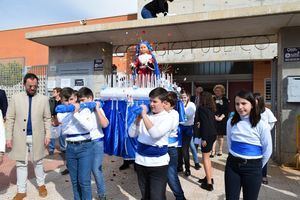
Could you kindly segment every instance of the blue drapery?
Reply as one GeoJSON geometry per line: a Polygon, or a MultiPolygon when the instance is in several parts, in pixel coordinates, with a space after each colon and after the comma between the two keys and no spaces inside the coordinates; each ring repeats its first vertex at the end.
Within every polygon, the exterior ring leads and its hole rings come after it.
{"type": "Polygon", "coordinates": [[[149,104],[149,100],[144,100],[134,101],[134,103],[130,103],[125,100],[107,100],[104,104],[103,109],[109,121],[109,125],[107,128],[103,129],[105,137],[104,138],[104,151],[106,154],[124,157],[125,158],[134,158],[137,144],[136,138],[130,138],[128,134],[128,129],[133,122],[134,122],[136,118],[139,114],[141,110],[139,105],[144,104],[149,104]]]}
{"type": "MultiPolygon", "coordinates": [[[[103,109],[109,121],[109,125],[107,128],[103,129],[105,137],[104,138],[104,151],[106,154],[118,156],[129,159],[135,157],[135,153],[137,148],[137,139],[129,137],[128,132],[130,125],[134,122],[136,118],[141,112],[140,104],[146,104],[149,108],[150,100],[136,100],[131,103],[125,100],[108,100],[104,102],[103,109]]],[[[180,121],[185,121],[184,107],[183,103],[179,100],[175,109],[179,112],[180,121]]]]}

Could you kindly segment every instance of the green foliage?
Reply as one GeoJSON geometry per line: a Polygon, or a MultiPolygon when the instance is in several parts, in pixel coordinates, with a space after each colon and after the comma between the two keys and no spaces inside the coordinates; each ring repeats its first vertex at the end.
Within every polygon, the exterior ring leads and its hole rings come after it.
{"type": "Polygon", "coordinates": [[[11,86],[15,85],[21,82],[22,80],[22,68],[23,68],[22,64],[15,61],[7,63],[0,63],[0,85],[11,86]]]}

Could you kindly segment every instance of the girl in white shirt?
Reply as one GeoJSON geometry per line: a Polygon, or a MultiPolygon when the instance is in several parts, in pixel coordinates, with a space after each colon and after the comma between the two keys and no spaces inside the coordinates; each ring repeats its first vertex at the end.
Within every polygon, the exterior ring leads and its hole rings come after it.
{"type": "MultiPolygon", "coordinates": [[[[255,93],[253,94],[256,101],[257,106],[259,111],[261,115],[261,120],[265,121],[270,127],[270,130],[272,130],[275,125],[275,124],[277,120],[276,118],[270,109],[265,106],[265,104],[264,97],[259,93],[255,93]]],[[[263,167],[262,172],[262,183],[264,184],[268,184],[267,173],[267,164],[263,167]]]]}
{"type": "Polygon", "coordinates": [[[228,156],[225,168],[225,187],[226,199],[233,200],[238,200],[240,195],[240,189],[243,188],[243,199],[247,200],[249,199],[254,200],[258,198],[262,177],[261,169],[266,164],[272,153],[272,143],[269,126],[262,120],[260,114],[257,110],[255,100],[252,93],[247,91],[240,91],[235,97],[235,112],[232,118],[229,119],[227,123],[227,140],[229,151],[229,156],[228,156]]]}
{"type": "Polygon", "coordinates": [[[196,109],[196,107],[194,103],[190,101],[190,94],[186,91],[182,90],[184,91],[181,91],[181,98],[184,104],[185,108],[185,115],[187,120],[185,122],[181,122],[179,127],[181,132],[182,138],[182,147],[178,149],[178,172],[184,171],[183,170],[183,161],[184,159],[185,171],[185,176],[189,176],[191,175],[190,166],[190,160],[189,149],[190,145],[193,135],[193,128],[196,109]]]}

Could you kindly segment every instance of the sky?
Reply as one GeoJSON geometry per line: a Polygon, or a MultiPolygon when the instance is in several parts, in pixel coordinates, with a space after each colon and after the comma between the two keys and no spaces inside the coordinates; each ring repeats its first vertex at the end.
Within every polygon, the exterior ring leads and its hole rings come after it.
{"type": "Polygon", "coordinates": [[[129,14],[137,12],[137,0],[0,0],[0,13],[1,19],[0,26],[0,30],[6,30],[18,28],[26,27],[49,24],[87,19],[98,18],[122,15],[129,14]]]}

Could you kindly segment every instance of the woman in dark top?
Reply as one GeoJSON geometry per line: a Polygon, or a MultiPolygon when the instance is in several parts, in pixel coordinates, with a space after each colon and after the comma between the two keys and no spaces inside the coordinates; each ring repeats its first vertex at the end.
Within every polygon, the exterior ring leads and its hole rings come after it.
{"type": "Polygon", "coordinates": [[[216,106],[213,98],[211,93],[207,92],[202,92],[201,95],[201,100],[198,108],[196,114],[196,120],[197,118],[196,125],[199,127],[201,140],[201,148],[204,168],[206,176],[202,179],[198,179],[201,184],[201,188],[211,191],[213,190],[212,168],[210,158],[210,153],[212,149],[212,147],[216,139],[217,133],[216,127],[215,124],[215,116],[216,106]]]}
{"type": "Polygon", "coordinates": [[[228,99],[224,96],[225,94],[225,89],[223,85],[218,84],[218,85],[215,86],[213,90],[215,94],[214,100],[215,100],[217,110],[215,114],[215,118],[216,122],[217,130],[218,135],[217,140],[219,147],[219,149],[216,153],[216,142],[214,143],[210,158],[211,157],[215,157],[214,156],[217,152],[217,156],[222,156],[223,143],[224,139],[224,135],[226,135],[226,124],[228,117],[228,99]]]}
{"type": "Polygon", "coordinates": [[[168,3],[167,1],[171,2],[174,0],[153,0],[144,6],[141,12],[141,14],[144,19],[151,18],[156,18],[158,13],[163,13],[165,17],[166,16],[168,12],[168,3]]]}

